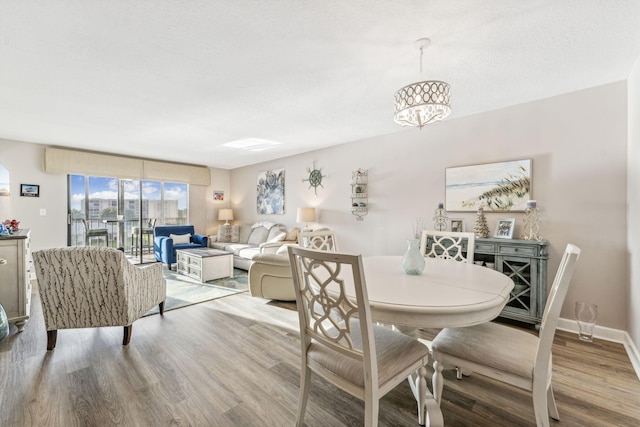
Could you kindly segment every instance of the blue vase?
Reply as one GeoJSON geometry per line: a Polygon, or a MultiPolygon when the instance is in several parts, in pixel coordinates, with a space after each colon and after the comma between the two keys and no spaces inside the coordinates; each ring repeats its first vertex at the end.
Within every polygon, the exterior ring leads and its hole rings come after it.
{"type": "Polygon", "coordinates": [[[407,241],[408,247],[402,259],[402,267],[405,273],[412,275],[420,275],[423,271],[425,267],[425,260],[423,256],[420,252],[420,247],[421,239],[411,239],[407,241]]]}
{"type": "Polygon", "coordinates": [[[7,316],[5,311],[2,305],[0,303],[0,341],[7,337],[9,334],[9,325],[7,316]]]}

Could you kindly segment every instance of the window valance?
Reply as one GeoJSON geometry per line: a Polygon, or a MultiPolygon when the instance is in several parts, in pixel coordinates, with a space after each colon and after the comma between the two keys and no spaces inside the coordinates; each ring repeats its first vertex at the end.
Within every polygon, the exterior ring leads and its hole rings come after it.
{"type": "Polygon", "coordinates": [[[208,167],[141,159],[114,155],[51,147],[45,147],[44,172],[49,173],[78,174],[113,177],[138,180],[145,179],[163,181],[183,182],[195,185],[209,186],[211,182],[210,171],[208,167]]]}

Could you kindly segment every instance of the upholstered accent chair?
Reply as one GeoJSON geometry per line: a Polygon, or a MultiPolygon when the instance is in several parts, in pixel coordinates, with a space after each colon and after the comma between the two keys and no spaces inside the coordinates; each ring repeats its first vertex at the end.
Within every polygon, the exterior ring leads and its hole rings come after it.
{"type": "Polygon", "coordinates": [[[182,249],[201,248],[208,248],[208,237],[206,236],[195,234],[195,230],[193,225],[160,225],[153,228],[154,242],[154,253],[156,260],[166,264],[170,270],[172,265],[176,263],[176,250],[182,249]]]}
{"type": "MultiPolygon", "coordinates": [[[[256,255],[253,257],[248,276],[250,292],[251,296],[283,301],[296,301],[289,258],[288,255],[282,255],[266,253],[256,255]]],[[[288,247],[284,246],[285,250],[288,247]]]]}
{"type": "MultiPolygon", "coordinates": [[[[308,249],[297,246],[289,246],[288,250],[293,277],[300,326],[301,348],[301,364],[300,389],[296,426],[303,426],[312,372],[352,395],[364,401],[364,426],[378,426],[379,399],[418,370],[418,406],[419,422],[424,424],[426,415],[426,387],[426,371],[429,355],[427,347],[405,335],[373,324],[369,304],[361,256],[308,249]],[[355,299],[346,297],[347,283],[352,285],[355,299]]],[[[429,420],[441,424],[442,420],[429,420]]]]}
{"type": "Polygon", "coordinates": [[[99,247],[67,247],[35,251],[32,255],[34,263],[47,334],[47,351],[55,348],[58,329],[82,328],[112,326],[124,326],[123,346],[130,343],[133,322],[141,317],[157,304],[163,315],[166,292],[166,282],[163,276],[161,264],[153,264],[142,267],[135,266],[128,261],[122,251],[113,248],[99,247]]]}
{"type": "Polygon", "coordinates": [[[559,416],[554,398],[552,384],[552,355],[551,350],[561,308],[569,287],[581,250],[570,243],[566,248],[548,296],[540,328],[539,335],[493,322],[462,328],[446,328],[439,332],[432,344],[434,363],[433,386],[435,399],[440,402],[443,388],[442,369],[444,364],[456,366],[467,372],[474,372],[532,392],[535,417],[537,426],[549,426],[549,416],[559,421],[559,416]]]}
{"type": "Polygon", "coordinates": [[[426,257],[448,259],[464,262],[473,262],[475,245],[475,234],[464,232],[453,232],[429,230],[422,231],[421,249],[421,253],[426,257]]]}

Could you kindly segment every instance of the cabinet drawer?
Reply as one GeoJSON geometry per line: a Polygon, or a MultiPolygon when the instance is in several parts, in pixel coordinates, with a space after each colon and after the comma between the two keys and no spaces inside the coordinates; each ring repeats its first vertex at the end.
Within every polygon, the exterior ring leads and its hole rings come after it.
{"type": "Polygon", "coordinates": [[[474,251],[477,253],[495,253],[495,244],[486,242],[476,242],[474,247],[474,251]]]}
{"type": "Polygon", "coordinates": [[[499,245],[498,252],[502,254],[514,255],[531,256],[537,256],[537,247],[523,246],[499,245]]]}

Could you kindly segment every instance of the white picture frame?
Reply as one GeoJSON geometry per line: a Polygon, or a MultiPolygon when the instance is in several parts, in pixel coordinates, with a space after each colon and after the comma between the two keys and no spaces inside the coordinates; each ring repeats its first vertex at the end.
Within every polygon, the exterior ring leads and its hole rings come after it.
{"type": "Polygon", "coordinates": [[[464,218],[451,218],[449,221],[449,230],[452,232],[462,232],[466,231],[465,228],[464,218]]]}
{"type": "Polygon", "coordinates": [[[495,230],[494,237],[497,238],[512,239],[514,231],[515,225],[515,218],[501,218],[503,219],[498,219],[495,230]]]}

